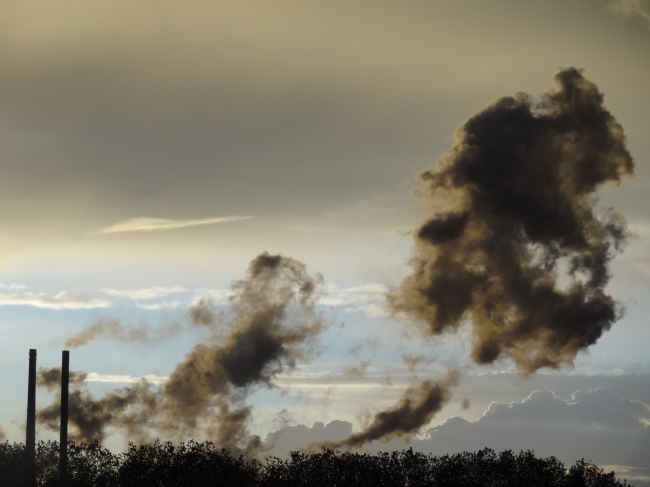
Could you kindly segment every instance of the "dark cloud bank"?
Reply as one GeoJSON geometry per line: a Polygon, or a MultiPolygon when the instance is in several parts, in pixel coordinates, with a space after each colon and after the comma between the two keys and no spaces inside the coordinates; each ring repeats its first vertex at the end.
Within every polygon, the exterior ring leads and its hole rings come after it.
{"type": "MultiPolygon", "coordinates": [[[[436,167],[421,174],[427,196],[435,207],[435,213],[415,231],[416,254],[412,261],[413,273],[388,296],[391,310],[424,325],[426,332],[433,336],[456,331],[466,322],[472,329],[472,359],[479,364],[490,364],[500,359],[511,359],[525,376],[545,367],[554,369],[571,365],[577,354],[595,343],[622,314],[622,308],[604,290],[609,278],[608,263],[628,238],[625,219],[613,209],[597,212],[595,193],[605,182],[617,183],[633,173],[633,162],[625,146],[622,128],[603,106],[603,95],[579,70],[572,68],[560,71],[554,78],[554,87],[537,99],[524,94],[500,98],[457,128],[454,146],[440,158],[436,167]],[[563,265],[567,270],[566,283],[561,282],[563,265]]],[[[78,429],[78,440],[102,439],[108,426],[122,428],[130,439],[147,438],[153,429],[164,436],[189,437],[203,431],[218,444],[235,449],[246,447],[251,408],[242,401],[252,386],[271,386],[274,375],[308,356],[325,324],[314,308],[317,280],[308,276],[304,265],[288,257],[263,253],[250,263],[247,279],[234,283],[230,320],[214,315],[209,303],[203,302],[189,311],[194,323],[212,327],[213,343],[196,345],[159,391],[145,382],[94,399],[80,387],[71,396],[71,421],[78,429]]],[[[320,445],[355,448],[372,441],[415,434],[449,401],[459,376],[452,371],[443,380],[414,381],[395,406],[376,414],[362,432],[339,439],[327,434],[315,440],[320,445]]],[[[56,405],[38,412],[42,423],[54,429],[56,405]]],[[[42,371],[43,378],[55,371],[42,371]]],[[[118,336],[126,335],[116,326],[118,336]]],[[[88,333],[106,334],[98,329],[88,333]]]]}

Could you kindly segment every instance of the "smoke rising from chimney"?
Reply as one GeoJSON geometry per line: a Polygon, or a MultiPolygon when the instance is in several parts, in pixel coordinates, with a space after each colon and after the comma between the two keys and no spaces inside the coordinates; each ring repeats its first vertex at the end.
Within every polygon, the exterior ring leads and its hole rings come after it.
{"type": "MultiPolygon", "coordinates": [[[[273,380],[278,373],[293,369],[298,361],[305,361],[318,350],[318,336],[327,327],[322,314],[315,310],[316,297],[315,292],[322,283],[322,276],[308,276],[305,265],[288,257],[263,253],[250,263],[247,278],[233,282],[229,309],[217,322],[210,301],[202,301],[190,310],[189,317],[213,330],[210,342],[196,345],[175,369],[166,383],[159,388],[154,388],[144,380],[134,385],[113,391],[98,399],[93,398],[84,385],[85,374],[70,372],[69,420],[76,430],[70,437],[78,442],[104,439],[108,427],[120,428],[132,438],[147,442],[153,432],[180,439],[204,434],[221,446],[239,451],[256,444],[255,440],[246,445],[252,408],[242,403],[250,390],[257,386],[273,387],[273,380]]],[[[58,406],[56,400],[52,405],[40,410],[38,416],[40,424],[50,429],[58,429],[58,406]]],[[[60,378],[60,369],[41,369],[39,384],[51,388],[60,378]]]]}
{"type": "Polygon", "coordinates": [[[622,316],[622,307],[603,290],[610,277],[608,263],[625,243],[628,236],[625,219],[613,209],[597,213],[595,191],[608,182],[618,183],[633,172],[633,164],[620,123],[603,107],[603,95],[578,69],[570,68],[557,72],[553,87],[537,101],[525,94],[500,98],[458,127],[453,147],[438,160],[437,166],[420,174],[426,193],[436,210],[415,232],[416,252],[411,264],[414,271],[388,297],[393,313],[405,314],[433,335],[456,331],[463,323],[472,323],[472,359],[479,364],[490,364],[501,358],[511,358],[524,375],[545,367],[571,366],[577,353],[591,346],[622,316]],[[567,266],[570,284],[560,287],[560,264],[567,266]]]}
{"type": "MultiPolygon", "coordinates": [[[[624,217],[614,210],[596,210],[596,191],[606,183],[619,183],[634,172],[622,127],[603,105],[603,94],[576,68],[558,71],[552,88],[537,99],[523,93],[498,99],[458,127],[452,148],[438,159],[437,166],[419,175],[434,213],[414,231],[415,255],[411,262],[413,272],[387,298],[392,313],[409,317],[432,336],[455,332],[464,325],[471,328],[472,360],[485,366],[501,359],[511,359],[524,376],[544,368],[571,366],[577,354],[595,343],[624,313],[620,305],[604,291],[610,277],[609,263],[629,238],[624,217]]],[[[315,309],[315,291],[322,278],[308,276],[304,265],[288,257],[263,253],[250,263],[247,278],[233,283],[229,312],[217,314],[209,301],[201,301],[187,312],[192,324],[209,327],[212,339],[193,348],[158,390],[144,381],[94,400],[78,381],[70,393],[70,420],[84,440],[102,439],[108,426],[125,429],[132,438],[154,432],[181,439],[203,433],[224,447],[241,451],[259,444],[247,438],[252,408],[243,402],[252,387],[272,387],[275,376],[316,352],[318,335],[326,328],[323,318],[315,309]]],[[[427,424],[450,399],[459,375],[451,371],[445,379],[414,381],[394,406],[376,414],[364,430],[330,446],[355,448],[375,440],[412,434],[427,424]]],[[[128,340],[140,340],[128,327],[104,324],[70,339],[81,345],[96,336],[112,336],[128,340]]],[[[411,372],[426,358],[404,355],[411,372]]],[[[51,428],[46,409],[38,413],[41,423],[51,428]]]]}
{"type": "Polygon", "coordinates": [[[110,338],[124,342],[131,342],[149,343],[172,337],[181,333],[184,331],[184,327],[178,322],[171,322],[155,328],[146,321],[142,320],[136,324],[131,324],[125,323],[118,319],[112,318],[100,318],[91,325],[66,340],[64,348],[76,348],[85,345],[93,340],[101,338],[110,338]]]}

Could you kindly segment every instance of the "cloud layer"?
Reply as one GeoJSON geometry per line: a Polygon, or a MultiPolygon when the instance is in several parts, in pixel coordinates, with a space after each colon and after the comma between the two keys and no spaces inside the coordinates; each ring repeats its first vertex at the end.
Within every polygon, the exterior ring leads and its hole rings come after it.
{"type": "Polygon", "coordinates": [[[107,295],[115,297],[121,297],[136,300],[142,300],[153,299],[167,296],[171,294],[182,293],[189,291],[185,287],[181,286],[164,287],[160,286],[159,286],[134,290],[121,290],[108,288],[102,289],[102,292],[107,295]]]}
{"type": "Polygon", "coordinates": [[[129,375],[120,375],[102,374],[91,372],[86,375],[85,380],[87,382],[114,383],[138,383],[144,381],[151,384],[162,384],[169,380],[169,376],[157,376],[152,374],[139,377],[133,377],[129,375]]]}
{"type": "Polygon", "coordinates": [[[63,291],[55,295],[49,295],[42,293],[4,294],[0,294],[0,306],[7,305],[31,306],[39,308],[58,310],[66,309],[71,310],[99,308],[106,308],[110,306],[110,302],[96,298],[88,294],[81,292],[65,292],[63,291]]]}
{"type": "Polygon", "coordinates": [[[319,303],[322,305],[326,305],[339,307],[343,305],[345,312],[361,312],[369,316],[386,316],[386,311],[385,297],[388,290],[387,286],[377,283],[370,283],[346,288],[342,288],[332,283],[328,283],[324,288],[319,303]]]}
{"type": "MultiPolygon", "coordinates": [[[[471,422],[459,417],[450,418],[440,425],[428,430],[423,439],[413,438],[407,442],[394,438],[384,442],[377,441],[365,445],[364,450],[369,452],[386,451],[411,447],[417,451],[439,455],[478,450],[487,447],[500,451],[508,449],[516,451],[533,449],[537,456],[555,456],[568,465],[582,458],[592,461],[599,465],[619,465],[629,469],[650,469],[650,406],[640,401],[626,399],[606,388],[597,388],[586,391],[576,391],[567,399],[562,399],[550,391],[534,391],[525,399],[509,403],[493,402],[478,421],[471,422]]],[[[310,428],[303,425],[287,426],[266,435],[265,442],[277,445],[277,454],[284,456],[288,451],[303,449],[322,441],[323,435],[340,436],[335,441],[352,431],[352,423],[337,421],[324,426],[317,422],[310,428]]]]}

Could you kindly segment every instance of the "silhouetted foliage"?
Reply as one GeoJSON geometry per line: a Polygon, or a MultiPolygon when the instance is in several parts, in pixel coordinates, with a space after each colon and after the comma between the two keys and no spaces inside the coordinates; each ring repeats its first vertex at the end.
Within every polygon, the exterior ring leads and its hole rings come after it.
{"type": "MultiPolygon", "coordinates": [[[[555,457],[535,458],[533,451],[523,451],[518,454],[508,451],[497,453],[490,449],[436,457],[408,450],[372,455],[324,449],[317,453],[293,452],[288,460],[271,457],[264,463],[235,458],[226,450],[218,448],[210,442],[200,443],[192,441],[178,445],[156,441],[153,445],[130,445],[126,452],[116,455],[96,443],[76,445],[70,441],[68,445],[69,487],[133,487],[138,486],[173,487],[189,486],[286,487],[437,487],[441,486],[474,487],[528,486],[533,487],[608,487],[627,486],[626,481],[618,482],[614,472],[606,473],[598,467],[581,459],[568,469],[555,457]]],[[[24,472],[25,447],[21,444],[0,443],[0,485],[8,487],[21,486],[24,472]]],[[[37,483],[42,487],[58,486],[58,442],[38,442],[36,453],[37,483]]]]}
{"type": "Polygon", "coordinates": [[[219,449],[209,442],[199,443],[192,441],[175,446],[170,442],[162,443],[157,441],[152,445],[144,445],[137,447],[131,443],[122,457],[122,462],[118,469],[119,485],[133,487],[145,485],[170,487],[193,486],[237,486],[246,487],[256,485],[259,467],[256,462],[245,462],[242,457],[235,459],[224,449],[219,449]]]}

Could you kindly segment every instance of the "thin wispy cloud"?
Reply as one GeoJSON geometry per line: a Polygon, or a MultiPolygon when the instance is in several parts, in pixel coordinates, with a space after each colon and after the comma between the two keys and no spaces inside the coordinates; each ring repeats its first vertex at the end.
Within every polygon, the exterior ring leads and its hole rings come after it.
{"type": "Polygon", "coordinates": [[[18,305],[57,310],[70,310],[100,308],[108,308],[111,304],[109,301],[98,299],[88,294],[81,292],[61,292],[55,295],[49,295],[42,293],[0,294],[0,306],[11,305],[18,305]]]}
{"type": "Polygon", "coordinates": [[[337,307],[345,306],[344,312],[361,312],[369,316],[377,317],[386,315],[385,306],[385,296],[389,289],[382,284],[372,283],[346,288],[342,288],[329,282],[325,287],[319,299],[319,304],[337,307]]]}
{"type": "Polygon", "coordinates": [[[253,216],[229,216],[214,218],[178,220],[149,218],[143,217],[124,220],[109,226],[101,228],[89,233],[92,235],[102,235],[116,233],[130,232],[153,231],[169,230],[178,229],[196,226],[225,223],[254,218],[253,216]]]}
{"type": "Polygon", "coordinates": [[[166,382],[170,378],[167,376],[147,375],[139,377],[133,377],[129,375],[119,375],[101,374],[93,372],[88,374],[85,379],[86,382],[122,383],[134,383],[142,381],[143,379],[152,384],[161,384],[166,382]]]}
{"type": "MultiPolygon", "coordinates": [[[[385,316],[385,296],[388,290],[385,285],[377,283],[369,283],[357,286],[344,288],[332,283],[327,283],[318,294],[318,305],[337,307],[344,307],[344,312],[360,312],[372,317],[385,316]]],[[[195,294],[190,304],[196,305],[200,300],[208,298],[214,305],[227,305],[232,292],[226,289],[206,288],[195,289],[195,294]]]]}
{"type": "Polygon", "coordinates": [[[188,291],[185,287],[181,286],[164,287],[158,286],[134,290],[123,290],[108,288],[102,289],[103,293],[110,296],[126,298],[138,301],[139,300],[145,300],[159,298],[178,293],[183,293],[188,291]]]}
{"type": "Polygon", "coordinates": [[[610,0],[605,3],[610,9],[619,14],[630,16],[637,16],[643,19],[647,22],[650,28],[650,0],[610,0]]]}
{"type": "Polygon", "coordinates": [[[158,310],[166,308],[172,308],[174,309],[179,308],[184,304],[178,300],[173,300],[171,301],[164,301],[156,303],[150,303],[146,304],[138,303],[135,305],[139,308],[146,310],[158,310]]]}
{"type": "Polygon", "coordinates": [[[0,284],[0,288],[14,290],[19,290],[26,289],[26,286],[21,284],[15,283],[10,284],[8,285],[1,283],[0,284]]]}

